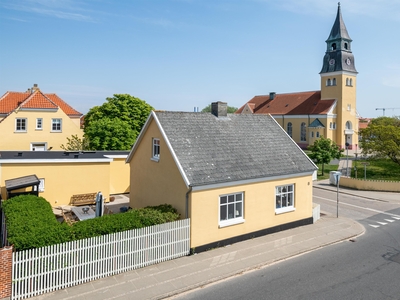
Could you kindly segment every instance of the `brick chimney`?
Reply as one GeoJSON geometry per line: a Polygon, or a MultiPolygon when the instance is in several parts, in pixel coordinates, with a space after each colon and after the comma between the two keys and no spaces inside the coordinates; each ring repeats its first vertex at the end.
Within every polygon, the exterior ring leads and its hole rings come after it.
{"type": "Polygon", "coordinates": [[[219,117],[226,117],[227,115],[227,104],[226,102],[222,102],[218,101],[219,102],[213,102],[211,105],[211,112],[214,116],[219,117]]]}

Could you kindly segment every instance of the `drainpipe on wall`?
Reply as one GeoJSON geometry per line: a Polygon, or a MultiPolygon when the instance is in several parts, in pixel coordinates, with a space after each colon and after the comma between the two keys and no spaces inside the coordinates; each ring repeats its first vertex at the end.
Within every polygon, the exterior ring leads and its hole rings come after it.
{"type": "Polygon", "coordinates": [[[188,209],[189,203],[189,194],[191,193],[192,189],[191,185],[190,187],[189,185],[189,189],[186,193],[186,203],[185,214],[185,218],[189,218],[188,213],[189,215],[189,207],[188,209]]]}

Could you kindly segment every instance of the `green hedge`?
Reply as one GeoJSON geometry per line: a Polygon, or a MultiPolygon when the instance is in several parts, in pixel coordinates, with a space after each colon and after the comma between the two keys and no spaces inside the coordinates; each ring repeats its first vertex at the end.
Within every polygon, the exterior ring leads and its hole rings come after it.
{"type": "Polygon", "coordinates": [[[60,243],[134,229],[175,221],[179,219],[179,215],[176,209],[170,205],[164,204],[163,205],[130,210],[126,213],[114,214],[75,223],[71,226],[57,221],[50,205],[44,198],[31,195],[23,195],[3,201],[3,207],[6,217],[6,222],[8,234],[8,241],[13,244],[16,250],[23,250],[47,246],[60,243]]]}
{"type": "Polygon", "coordinates": [[[60,224],[56,219],[50,204],[44,198],[31,195],[22,195],[3,201],[3,207],[6,218],[7,231],[8,235],[8,241],[13,244],[16,250],[21,250],[46,246],[65,242],[70,240],[71,235],[70,230],[66,224],[60,224]]]}

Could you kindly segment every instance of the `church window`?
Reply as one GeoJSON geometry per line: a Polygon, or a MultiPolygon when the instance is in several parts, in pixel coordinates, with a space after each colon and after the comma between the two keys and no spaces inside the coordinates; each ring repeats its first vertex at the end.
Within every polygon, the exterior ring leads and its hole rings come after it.
{"type": "Polygon", "coordinates": [[[313,138],[314,136],[314,132],[312,130],[310,133],[310,137],[313,138]]]}
{"type": "Polygon", "coordinates": [[[336,50],[336,43],[333,43],[331,47],[331,50],[336,50]]]}
{"type": "Polygon", "coordinates": [[[330,123],[330,129],[334,128],[333,127],[333,123],[331,121],[330,123]]]}
{"type": "Polygon", "coordinates": [[[347,51],[348,49],[348,43],[345,42],[344,45],[344,47],[347,51]]]}
{"type": "Polygon", "coordinates": [[[350,84],[348,85],[352,86],[352,79],[350,78],[349,82],[350,84]]]}
{"type": "Polygon", "coordinates": [[[349,78],[346,78],[346,86],[347,86],[351,85],[349,83],[349,78]]]}
{"type": "Polygon", "coordinates": [[[352,129],[352,123],[349,121],[347,121],[345,125],[345,129],[349,129],[348,130],[352,129]]]}
{"type": "Polygon", "coordinates": [[[301,123],[300,141],[306,141],[306,125],[303,121],[303,123],[301,123]]]}
{"type": "Polygon", "coordinates": [[[350,111],[351,109],[351,104],[348,104],[347,106],[347,110],[350,111]]]}
{"type": "Polygon", "coordinates": [[[335,86],[336,86],[336,78],[333,78],[332,85],[335,86]]]}
{"type": "Polygon", "coordinates": [[[320,133],[318,132],[316,132],[316,138],[319,138],[320,137],[320,133]]]}
{"type": "Polygon", "coordinates": [[[331,86],[331,80],[332,79],[328,78],[326,84],[326,86],[331,86]]]}
{"type": "Polygon", "coordinates": [[[333,125],[333,129],[336,129],[336,123],[334,121],[333,125]]]}
{"type": "Polygon", "coordinates": [[[287,125],[287,133],[291,138],[292,136],[292,124],[290,121],[287,125]]]}

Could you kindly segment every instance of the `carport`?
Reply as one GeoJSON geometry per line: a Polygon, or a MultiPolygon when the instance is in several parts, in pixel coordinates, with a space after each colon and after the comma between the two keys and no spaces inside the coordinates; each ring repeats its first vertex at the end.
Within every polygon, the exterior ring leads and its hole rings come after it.
{"type": "Polygon", "coordinates": [[[40,181],[36,175],[34,174],[35,175],[30,175],[12,179],[6,180],[5,179],[5,183],[7,194],[7,199],[10,199],[12,197],[20,195],[25,195],[29,194],[38,196],[39,190],[40,181]],[[19,191],[18,193],[18,189],[19,190],[28,188],[31,187],[31,191],[19,191]]]}

